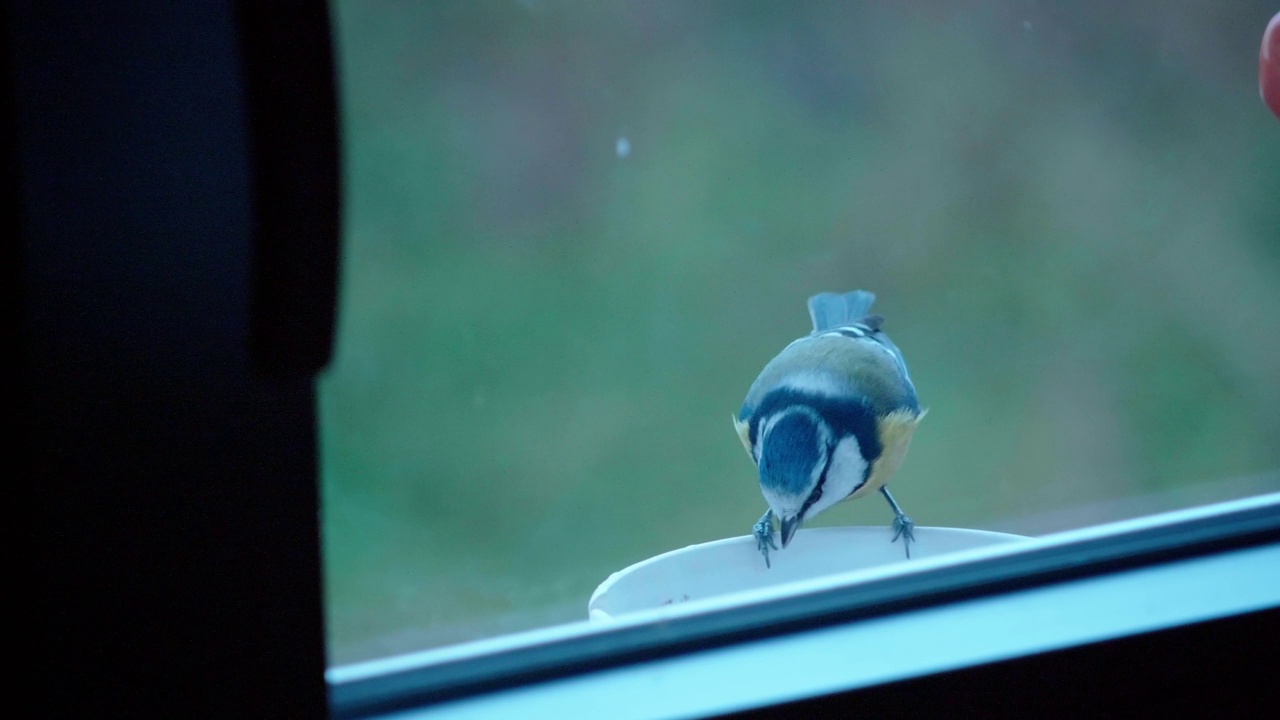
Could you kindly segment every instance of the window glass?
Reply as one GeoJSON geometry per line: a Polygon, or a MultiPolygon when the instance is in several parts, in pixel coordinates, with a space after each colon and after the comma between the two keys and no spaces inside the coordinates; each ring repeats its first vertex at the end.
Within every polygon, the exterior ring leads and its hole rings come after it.
{"type": "MultiPolygon", "coordinates": [[[[927,414],[891,487],[917,524],[1035,534],[1277,489],[1280,448],[1280,126],[1258,100],[1257,47],[1273,3],[1040,2],[812,3],[360,2],[334,3],[347,179],[340,319],[336,356],[320,384],[325,568],[331,663],[344,663],[584,618],[588,596],[610,572],[670,549],[748,533],[765,508],[756,474],[729,421],[766,361],[810,327],[804,301],[813,292],[869,289],[907,363],[927,414]]],[[[810,525],[887,525],[892,517],[883,501],[867,499],[832,507],[810,525]]]]}

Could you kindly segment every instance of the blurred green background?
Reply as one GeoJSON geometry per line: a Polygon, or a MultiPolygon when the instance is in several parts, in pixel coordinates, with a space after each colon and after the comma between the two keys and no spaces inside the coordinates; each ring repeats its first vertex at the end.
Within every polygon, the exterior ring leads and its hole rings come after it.
{"type": "MultiPolygon", "coordinates": [[[[753,469],[729,423],[752,379],[771,355],[809,328],[804,299],[819,290],[871,289],[930,412],[892,488],[917,523],[1039,533],[1280,488],[1280,125],[1258,101],[1256,56],[1274,2],[915,2],[904,8],[869,2],[338,2],[334,5],[346,154],[346,226],[338,350],[320,385],[326,580],[331,661],[341,663],[583,618],[589,593],[612,571],[671,548],[746,533],[765,508],[753,469]]],[[[888,524],[890,511],[879,501],[837,506],[814,524],[888,524]]]]}

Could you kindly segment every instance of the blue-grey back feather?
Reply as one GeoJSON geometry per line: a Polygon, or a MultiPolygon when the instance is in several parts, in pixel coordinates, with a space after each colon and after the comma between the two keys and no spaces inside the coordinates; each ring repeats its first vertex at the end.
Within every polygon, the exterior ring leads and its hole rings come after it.
{"type": "Polygon", "coordinates": [[[820,293],[809,298],[808,305],[815,332],[848,325],[857,321],[868,315],[876,296],[872,292],[857,290],[842,295],[834,293],[820,293]]]}

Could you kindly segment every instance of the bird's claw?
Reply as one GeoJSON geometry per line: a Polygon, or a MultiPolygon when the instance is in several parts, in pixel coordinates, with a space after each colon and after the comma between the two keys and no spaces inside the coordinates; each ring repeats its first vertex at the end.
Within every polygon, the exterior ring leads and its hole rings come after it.
{"type": "Polygon", "coordinates": [[[769,556],[769,549],[777,550],[778,548],[773,538],[773,529],[771,519],[767,517],[757,522],[753,527],[753,533],[757,541],[757,547],[759,551],[763,556],[765,560],[767,568],[771,567],[769,556]]]}
{"type": "Polygon", "coordinates": [[[915,541],[913,530],[914,528],[914,523],[909,517],[904,514],[900,514],[895,516],[892,526],[894,534],[891,542],[896,542],[900,537],[903,541],[906,557],[910,560],[910,549],[911,543],[915,541]]]}

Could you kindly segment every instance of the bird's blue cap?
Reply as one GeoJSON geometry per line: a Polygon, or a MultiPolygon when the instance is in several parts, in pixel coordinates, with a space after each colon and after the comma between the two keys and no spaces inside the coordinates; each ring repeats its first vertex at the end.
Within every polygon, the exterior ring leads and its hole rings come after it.
{"type": "Polygon", "coordinates": [[[761,484],[782,493],[797,494],[805,492],[811,482],[814,471],[825,459],[821,451],[818,430],[815,419],[804,413],[787,413],[778,419],[770,430],[766,452],[761,454],[759,468],[761,484]]]}

